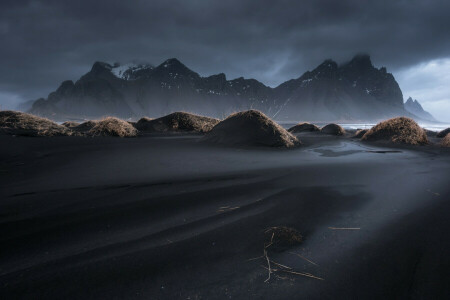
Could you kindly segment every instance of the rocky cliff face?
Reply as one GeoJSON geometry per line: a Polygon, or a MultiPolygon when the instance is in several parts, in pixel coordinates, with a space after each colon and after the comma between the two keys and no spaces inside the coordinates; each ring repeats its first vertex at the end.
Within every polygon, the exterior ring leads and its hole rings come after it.
{"type": "Polygon", "coordinates": [[[232,112],[250,109],[260,110],[272,118],[291,121],[376,120],[399,115],[408,115],[403,106],[402,93],[392,74],[386,72],[386,68],[376,69],[367,55],[357,55],[349,62],[339,66],[333,60],[327,60],[313,70],[305,73],[298,78],[286,82],[275,88],[271,88],[253,79],[238,78],[229,81],[223,73],[203,78],[176,59],[170,59],[155,67],[148,65],[124,65],[96,62],[90,71],[76,82],[66,81],[45,99],[38,99],[29,112],[54,119],[85,118],[96,118],[109,115],[125,118],[137,118],[141,116],[159,116],[176,111],[187,111],[221,118],[232,112]]]}
{"type": "Polygon", "coordinates": [[[404,106],[407,111],[417,116],[422,119],[427,121],[436,122],[436,119],[428,112],[424,110],[420,103],[416,100],[413,100],[410,96],[405,103],[404,106]]]}

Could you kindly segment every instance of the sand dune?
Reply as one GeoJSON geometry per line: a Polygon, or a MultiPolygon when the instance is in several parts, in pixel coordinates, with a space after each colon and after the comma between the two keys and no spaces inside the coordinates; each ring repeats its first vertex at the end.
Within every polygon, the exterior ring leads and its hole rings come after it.
{"type": "Polygon", "coordinates": [[[32,139],[1,136],[2,142],[11,146],[1,148],[0,201],[0,291],[5,299],[24,298],[92,299],[107,298],[146,299],[227,298],[250,299],[336,298],[443,298],[450,292],[446,281],[450,265],[447,256],[450,246],[446,238],[449,233],[448,215],[450,190],[448,186],[449,152],[442,147],[385,148],[319,134],[315,136],[301,136],[304,146],[290,151],[267,149],[225,148],[198,143],[199,136],[144,137],[137,139],[96,138],[86,139],[81,137],[42,139],[32,139]],[[264,259],[248,260],[261,256],[267,237],[263,232],[273,226],[287,226],[301,233],[303,242],[286,250],[270,253],[272,261],[324,279],[320,280],[292,274],[273,273],[268,283],[264,259]]]}

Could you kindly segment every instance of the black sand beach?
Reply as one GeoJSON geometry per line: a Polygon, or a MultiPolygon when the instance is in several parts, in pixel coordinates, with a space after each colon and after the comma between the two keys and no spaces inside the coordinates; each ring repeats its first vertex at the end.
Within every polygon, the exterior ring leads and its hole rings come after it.
{"type": "Polygon", "coordinates": [[[444,299],[450,295],[449,222],[450,200],[450,151],[435,146],[397,147],[378,146],[343,137],[304,134],[300,136],[304,146],[290,150],[228,148],[199,143],[200,136],[181,135],[131,138],[103,138],[65,137],[43,138],[0,137],[0,299],[320,299],[444,299]],[[270,259],[297,272],[309,273],[324,280],[283,272],[274,272],[268,281],[267,261],[260,259],[266,239],[264,231],[271,226],[287,226],[297,229],[304,237],[304,243],[284,251],[270,253],[270,259]]]}

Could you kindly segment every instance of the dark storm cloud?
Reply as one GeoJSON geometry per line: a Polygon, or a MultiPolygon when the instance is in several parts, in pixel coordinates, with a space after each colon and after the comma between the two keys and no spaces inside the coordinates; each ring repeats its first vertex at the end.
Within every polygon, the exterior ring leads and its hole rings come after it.
{"type": "Polygon", "coordinates": [[[370,53],[376,66],[386,65],[391,71],[433,59],[446,57],[450,52],[449,21],[450,1],[373,1],[349,0],[333,1],[329,0],[297,1],[199,1],[137,1],[108,1],[104,0],[76,1],[15,1],[3,0],[0,5],[0,92],[18,95],[24,99],[45,96],[64,79],[76,79],[87,71],[95,60],[126,62],[135,59],[157,64],[170,57],[177,57],[189,67],[203,75],[225,72],[230,79],[239,76],[252,77],[270,85],[276,85],[287,79],[297,77],[327,58],[332,58],[340,62],[348,59],[358,52],[370,53]]]}

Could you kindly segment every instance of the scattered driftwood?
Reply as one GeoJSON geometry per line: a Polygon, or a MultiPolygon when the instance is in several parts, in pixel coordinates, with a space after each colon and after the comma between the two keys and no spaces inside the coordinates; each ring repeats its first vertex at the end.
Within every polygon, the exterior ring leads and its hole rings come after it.
{"type": "MultiPolygon", "coordinates": [[[[251,261],[261,259],[265,261],[266,266],[262,265],[260,266],[268,271],[268,275],[264,282],[269,282],[273,273],[277,272],[281,272],[289,274],[311,278],[318,280],[324,280],[324,279],[309,273],[296,271],[290,266],[277,262],[273,260],[269,257],[269,249],[271,250],[278,245],[294,245],[299,244],[304,240],[298,231],[292,228],[281,226],[278,227],[271,227],[265,230],[264,234],[270,238],[264,244],[263,251],[263,255],[261,256],[249,259],[246,261],[251,261]]],[[[290,253],[298,256],[312,264],[317,266],[317,264],[309,260],[297,253],[289,252],[290,253]]],[[[285,277],[275,275],[279,278],[284,279],[288,279],[285,277]]]]}

